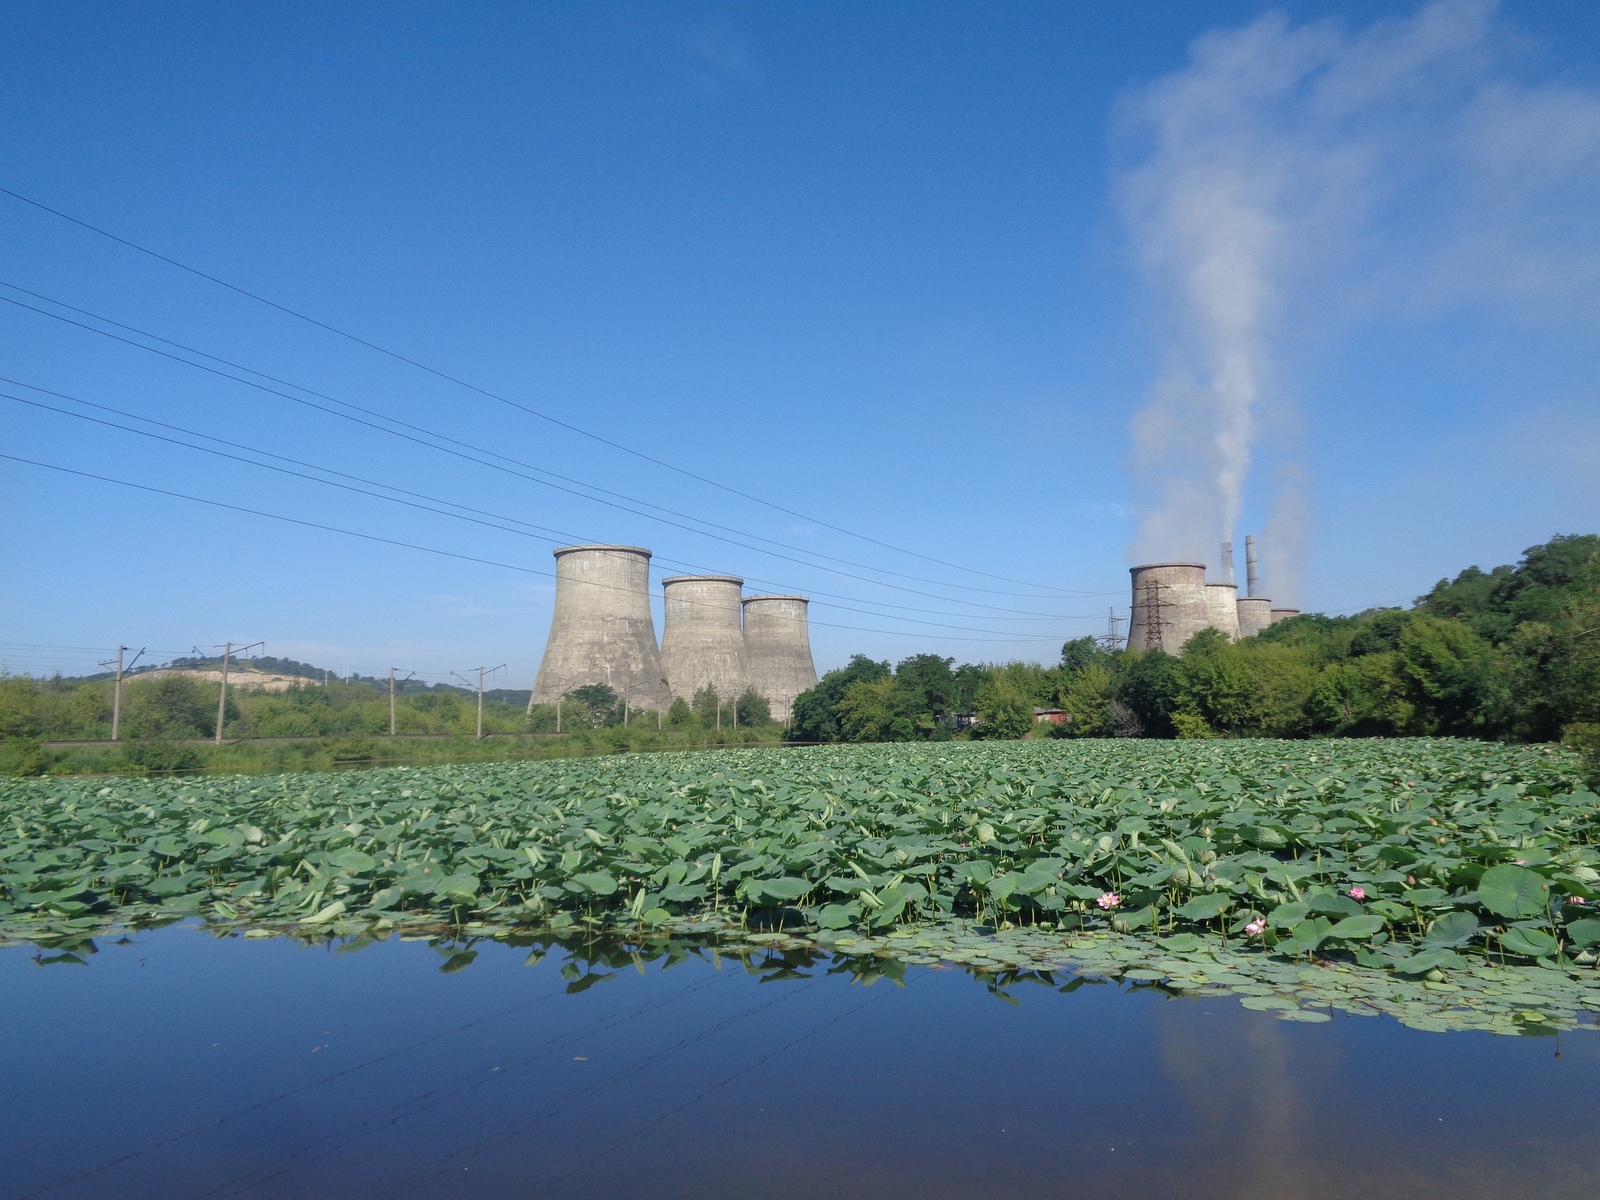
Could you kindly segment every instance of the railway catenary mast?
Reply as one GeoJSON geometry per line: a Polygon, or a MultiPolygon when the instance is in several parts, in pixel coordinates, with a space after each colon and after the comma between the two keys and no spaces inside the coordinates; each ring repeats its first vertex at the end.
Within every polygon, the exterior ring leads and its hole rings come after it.
{"type": "Polygon", "coordinates": [[[745,644],[741,626],[741,577],[722,575],[677,576],[663,580],[664,618],[661,657],[672,696],[688,701],[707,683],[724,699],[732,702],[750,686],[745,657],[745,644]]]}
{"type": "Polygon", "coordinates": [[[809,641],[808,622],[808,597],[769,595],[747,597],[742,601],[746,663],[751,687],[767,699],[773,719],[784,724],[790,722],[794,697],[816,685],[817,677],[809,641]]]}
{"type": "Polygon", "coordinates": [[[655,635],[648,593],[650,550],[637,547],[609,545],[565,546],[554,551],[557,567],[556,598],[549,637],[531,698],[533,702],[555,704],[577,688],[593,684],[609,684],[621,702],[633,709],[663,710],[670,702],[670,692],[655,635]]]}

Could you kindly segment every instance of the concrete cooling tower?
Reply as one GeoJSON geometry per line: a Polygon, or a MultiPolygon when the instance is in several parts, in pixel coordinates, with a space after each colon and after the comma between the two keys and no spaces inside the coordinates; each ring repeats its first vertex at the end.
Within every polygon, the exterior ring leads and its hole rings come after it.
{"type": "Polygon", "coordinates": [[[750,685],[768,700],[773,720],[786,724],[791,718],[794,698],[817,683],[808,632],[808,598],[797,596],[753,596],[743,600],[745,659],[750,685]]]}
{"type": "Polygon", "coordinates": [[[1185,642],[1196,633],[1213,625],[1204,565],[1190,563],[1144,564],[1130,569],[1132,580],[1132,615],[1127,644],[1129,650],[1161,649],[1170,654],[1179,654],[1185,642]]]}
{"type": "Polygon", "coordinates": [[[1264,597],[1240,598],[1237,603],[1240,638],[1246,638],[1256,635],[1271,625],[1271,600],[1264,597]]]}
{"type": "Polygon", "coordinates": [[[1270,624],[1276,624],[1282,621],[1290,619],[1296,616],[1300,615],[1300,610],[1291,608],[1275,608],[1270,610],[1270,624]]]}
{"type": "Polygon", "coordinates": [[[649,550],[629,546],[587,545],[555,549],[557,569],[556,597],[549,639],[532,694],[532,702],[553,704],[577,688],[592,684],[608,684],[631,708],[661,710],[670,703],[670,691],[657,646],[649,602],[649,550]]]}
{"type": "Polygon", "coordinates": [[[709,683],[723,699],[733,701],[750,686],[745,659],[745,645],[741,625],[741,577],[708,575],[675,577],[663,580],[664,620],[661,656],[672,696],[690,701],[695,692],[709,683]]]}
{"type": "Polygon", "coordinates": [[[1205,585],[1210,627],[1217,630],[1231,641],[1239,641],[1240,633],[1237,606],[1237,584],[1230,583],[1209,583],[1205,585]]]}

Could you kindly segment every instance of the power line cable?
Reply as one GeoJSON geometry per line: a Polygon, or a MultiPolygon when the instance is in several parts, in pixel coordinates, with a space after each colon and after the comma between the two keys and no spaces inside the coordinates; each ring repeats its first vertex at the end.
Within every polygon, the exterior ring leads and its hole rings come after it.
{"type": "MultiPolygon", "coordinates": [[[[415,509],[553,544],[559,544],[580,536],[557,530],[548,531],[562,535],[556,539],[514,528],[499,522],[504,521],[527,524],[516,519],[474,509],[469,511],[478,512],[495,519],[489,520],[454,512],[394,496],[390,496],[364,488],[308,474],[204,446],[199,446],[160,434],[135,428],[6,393],[0,391],[0,398],[136,435],[293,477],[415,509]]],[[[369,484],[373,487],[386,488],[432,501],[437,504],[455,505],[452,501],[441,500],[418,493],[410,492],[377,482],[277,455],[206,435],[179,429],[191,436],[217,441],[222,444],[277,458],[319,471],[323,471],[369,484]]],[[[996,630],[948,624],[944,622],[930,621],[841,604],[833,603],[830,607],[877,617],[902,621],[910,624],[987,634],[1005,632],[996,630]]],[[[1098,614],[1065,615],[1049,614],[1032,617],[995,617],[994,620],[1062,620],[1087,619],[1098,614]]],[[[137,420],[149,420],[85,401],[76,402],[129,416],[137,420]]],[[[701,570],[707,569],[699,564],[678,564],[701,570]]],[[[150,422],[166,428],[179,428],[163,422],[150,422]]],[[[688,604],[702,603],[690,600],[682,600],[688,604]]],[[[709,602],[704,602],[707,607],[719,607],[709,602]]],[[[961,616],[966,614],[950,614],[941,615],[961,616]]],[[[546,528],[539,526],[530,526],[530,528],[546,528]]],[[[787,585],[773,584],[779,588],[787,585]]],[[[939,610],[914,610],[935,612],[939,610]]]]}
{"type": "Polygon", "coordinates": [[[0,187],[0,193],[249,299],[380,354],[619,451],[762,506],[895,552],[971,574],[1041,590],[1058,590],[950,562],[898,546],[797,511],[678,466],[515,401],[310,316],[185,263],[9,189],[0,187]]]}
{"type": "MultiPolygon", "coordinates": [[[[188,494],[14,455],[0,453],[2,459],[214,507],[359,539],[478,564],[554,579],[555,573],[361,532],[188,494]]],[[[809,622],[822,627],[900,637],[917,636],[931,639],[973,643],[986,642],[1000,643],[1035,642],[1043,639],[1036,637],[990,638],[977,639],[856,627],[825,622],[809,622]]],[[[607,588],[611,590],[630,590],[618,586],[588,582],[585,586],[607,588]]]]}
{"type": "MultiPolygon", "coordinates": [[[[597,541],[593,537],[540,525],[507,515],[414,491],[215,436],[139,414],[0,375],[0,383],[7,383],[83,406],[268,458],[423,500],[557,536],[537,538],[554,544],[597,541]]],[[[102,421],[50,405],[0,392],[4,398],[35,407],[208,453],[213,451],[111,422],[102,421]]],[[[808,589],[810,595],[865,604],[875,607],[947,616],[970,617],[974,614],[928,609],[808,589]]],[[[1020,615],[988,618],[995,620],[1065,620],[1086,619],[1092,614],[1031,613],[1024,610],[1003,610],[1020,615]]],[[[710,572],[715,569],[704,564],[658,556],[656,562],[690,570],[710,572]]],[[[781,589],[794,590],[795,584],[749,576],[750,581],[781,589]]],[[[268,464],[239,459],[265,469],[275,469],[268,464]]],[[[332,486],[327,480],[304,477],[332,486]]],[[[392,497],[380,496],[378,498],[400,503],[392,497]]],[[[462,520],[457,513],[441,513],[462,520]]],[[[521,534],[522,530],[507,530],[521,534]]]]}
{"type": "MultiPolygon", "coordinates": [[[[1023,611],[996,605],[992,605],[976,600],[965,600],[898,584],[891,583],[816,563],[744,542],[689,525],[682,524],[680,520],[673,520],[595,496],[589,495],[576,488],[585,488],[626,499],[631,503],[638,504],[664,512],[687,521],[717,529],[722,529],[774,545],[782,546],[802,554],[810,554],[814,557],[823,558],[844,562],[884,574],[892,574],[904,578],[909,578],[943,587],[955,587],[963,590],[984,592],[990,594],[1016,595],[1028,598],[1045,599],[1049,597],[1028,596],[1020,593],[996,593],[991,589],[972,588],[968,585],[952,584],[941,581],[925,579],[853,562],[796,547],[757,535],[748,533],[672,510],[588,484],[547,470],[449,436],[387,416],[381,413],[315,391],[297,384],[285,383],[285,385],[328,400],[332,403],[375,418],[406,429],[414,430],[428,438],[433,438],[472,450],[477,454],[483,454],[543,475],[547,475],[563,480],[576,486],[570,487],[512,469],[445,446],[438,445],[421,437],[366,420],[344,412],[340,412],[309,400],[248,379],[244,379],[201,363],[196,363],[182,357],[97,328],[5,296],[0,296],[0,300],[17,307],[133,347],[247,386],[268,394],[277,396],[338,418],[382,432],[425,447],[446,454],[557,490],[637,516],[689,532],[777,558],[793,562],[812,569],[821,570],[881,587],[902,591],[907,593],[966,604],[972,607],[985,608],[1001,612],[1019,612],[1023,611]]],[[[145,332],[93,314],[86,314],[97,320],[102,320],[109,324],[177,346],[187,352],[199,354],[203,357],[214,358],[204,353],[145,332]]],[[[255,374],[261,374],[263,378],[275,378],[246,367],[237,368],[255,374]]],[[[1110,593],[1093,592],[1084,594],[1097,596],[1106,595],[1110,593]]],[[[8,287],[14,286],[0,281],[0,285],[8,287]]],[[[72,311],[84,312],[84,310],[73,308],[72,311]]],[[[50,299],[48,303],[58,303],[50,299]]],[[[68,308],[73,306],[61,305],[68,308]]]]}

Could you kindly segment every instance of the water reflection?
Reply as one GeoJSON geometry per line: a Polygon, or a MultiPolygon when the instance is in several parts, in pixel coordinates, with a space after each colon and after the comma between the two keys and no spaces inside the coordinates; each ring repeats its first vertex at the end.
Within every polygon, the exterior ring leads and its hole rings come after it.
{"type": "Polygon", "coordinates": [[[340,947],[210,936],[176,927],[77,954],[89,967],[0,950],[0,1118],[9,1134],[0,1169],[0,1197],[675,1197],[950,1196],[1236,1197],[1586,1195],[1599,1164],[1591,1135],[1600,1036],[1575,1034],[1558,1063],[1548,1041],[1418,1033],[1376,1018],[1292,1026],[1224,999],[1196,999],[1044,972],[939,970],[781,947],[738,956],[682,938],[652,944],[365,940],[340,947]]]}

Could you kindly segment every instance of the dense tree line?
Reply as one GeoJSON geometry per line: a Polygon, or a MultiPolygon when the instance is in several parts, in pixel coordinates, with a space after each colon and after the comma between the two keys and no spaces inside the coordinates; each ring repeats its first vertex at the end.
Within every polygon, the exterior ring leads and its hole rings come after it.
{"type": "MultiPolygon", "coordinates": [[[[226,737],[303,737],[388,734],[390,710],[386,681],[347,683],[334,676],[326,683],[309,682],[277,692],[230,687],[223,731],[226,737]]],[[[107,678],[77,679],[0,678],[0,739],[93,740],[110,736],[114,682],[107,678]]],[[[206,738],[215,734],[219,684],[192,675],[174,674],[124,680],[122,734],[131,741],[206,738]]],[[[483,724],[486,733],[555,732],[559,721],[564,732],[612,728],[625,724],[654,727],[658,722],[654,712],[629,711],[610,686],[594,685],[576,690],[561,705],[535,705],[515,704],[486,693],[483,724]]],[[[466,735],[476,731],[476,695],[453,687],[418,685],[397,694],[394,725],[399,734],[466,735]]],[[[772,726],[767,701],[752,690],[737,698],[722,699],[706,688],[689,703],[678,699],[664,722],[685,732],[772,726]]]]}
{"type": "Polygon", "coordinates": [[[1108,650],[1090,637],[1066,643],[1058,664],[962,665],[934,655],[914,655],[894,667],[859,655],[796,700],[792,737],[816,741],[934,740],[955,737],[1273,737],[1451,735],[1530,741],[1566,740],[1593,748],[1600,725],[1600,537],[1564,536],[1528,550],[1519,564],[1486,572],[1474,567],[1438,584],[1409,609],[1378,609],[1351,616],[1301,615],[1235,644],[1212,630],[1195,635],[1179,657],[1158,651],[1108,650]],[[1065,723],[1039,725],[1035,708],[1064,709],[1065,723]],[[957,715],[968,711],[978,718],[969,735],[958,728],[957,715]]]}

